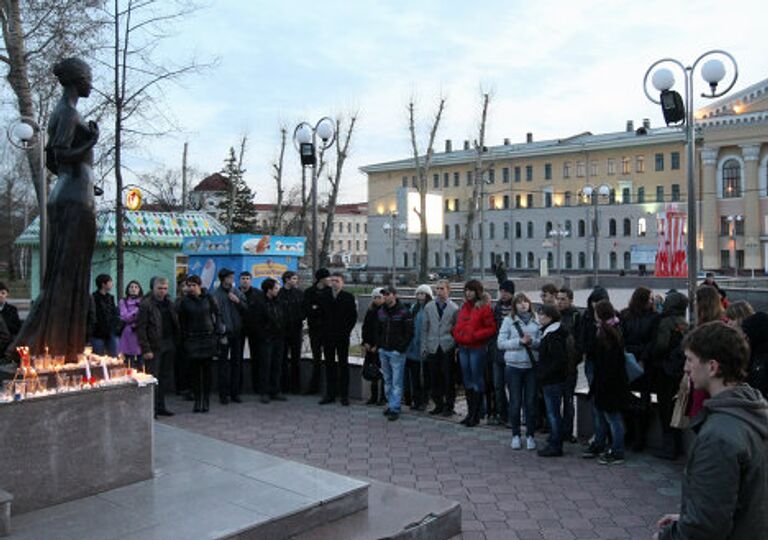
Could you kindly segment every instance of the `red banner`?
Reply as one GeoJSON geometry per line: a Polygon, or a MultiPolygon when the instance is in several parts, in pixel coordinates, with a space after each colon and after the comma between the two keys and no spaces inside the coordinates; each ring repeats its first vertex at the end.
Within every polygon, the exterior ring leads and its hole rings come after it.
{"type": "Polygon", "coordinates": [[[654,275],[658,277],[687,277],[688,270],[686,252],[686,213],[674,211],[668,211],[664,213],[657,214],[657,239],[658,243],[654,275]]]}

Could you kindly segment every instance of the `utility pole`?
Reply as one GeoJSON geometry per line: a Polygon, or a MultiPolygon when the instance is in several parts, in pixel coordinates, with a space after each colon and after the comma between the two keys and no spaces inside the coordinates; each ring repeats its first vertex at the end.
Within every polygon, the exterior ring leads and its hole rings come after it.
{"type": "Polygon", "coordinates": [[[188,146],[188,142],[185,142],[183,147],[182,166],[182,193],[181,210],[182,212],[186,211],[187,207],[187,164],[188,146]]]}
{"type": "Polygon", "coordinates": [[[484,216],[485,180],[483,172],[480,170],[479,177],[475,180],[480,182],[479,211],[480,220],[479,221],[480,224],[478,229],[480,238],[480,273],[481,283],[485,278],[485,245],[484,216]]]}

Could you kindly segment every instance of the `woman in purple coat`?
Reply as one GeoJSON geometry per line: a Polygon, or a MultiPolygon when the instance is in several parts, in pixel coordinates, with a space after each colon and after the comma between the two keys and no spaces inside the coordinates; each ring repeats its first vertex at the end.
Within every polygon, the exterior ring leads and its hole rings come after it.
{"type": "Polygon", "coordinates": [[[139,305],[143,297],[143,292],[140,284],[136,280],[131,280],[126,287],[125,297],[119,301],[119,307],[120,317],[123,327],[120,336],[118,349],[120,353],[124,355],[126,362],[133,367],[140,368],[142,364],[141,352],[136,331],[139,309],[139,305]]]}

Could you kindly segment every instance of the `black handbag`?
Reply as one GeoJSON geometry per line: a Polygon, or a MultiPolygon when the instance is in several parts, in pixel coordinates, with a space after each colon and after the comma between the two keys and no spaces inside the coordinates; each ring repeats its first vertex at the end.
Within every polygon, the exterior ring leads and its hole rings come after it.
{"type": "Polygon", "coordinates": [[[378,355],[371,353],[367,353],[365,356],[362,369],[362,376],[366,381],[373,382],[380,380],[382,377],[378,355]]]}

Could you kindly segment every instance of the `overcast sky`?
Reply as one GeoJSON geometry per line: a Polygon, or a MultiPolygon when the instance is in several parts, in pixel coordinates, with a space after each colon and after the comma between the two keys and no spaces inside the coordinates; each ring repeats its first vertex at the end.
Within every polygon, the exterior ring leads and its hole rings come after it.
{"type": "MultiPolygon", "coordinates": [[[[418,102],[420,145],[425,143],[428,123],[441,93],[448,99],[444,120],[438,135],[438,150],[449,137],[458,149],[463,139],[475,138],[481,88],[492,91],[488,144],[501,144],[504,137],[523,142],[528,131],[538,140],[567,136],[590,129],[594,133],[622,130],[627,119],[650,118],[654,126],[661,123],[660,111],[645,98],[640,83],[649,64],[668,55],[689,63],[709,48],[724,48],[738,58],[740,72],[737,90],[768,77],[765,32],[768,8],[763,0],[748,0],[731,5],[721,1],[447,1],[268,1],[216,0],[180,25],[176,37],[163,48],[167,54],[196,52],[202,57],[219,57],[217,69],[167,88],[168,106],[185,131],[131,157],[147,170],[160,165],[178,167],[184,140],[190,143],[190,164],[205,172],[219,171],[228,149],[243,133],[249,136],[246,179],[257,192],[257,202],[272,202],[275,197],[269,167],[277,152],[281,123],[291,131],[298,122],[358,110],[360,119],[343,179],[342,202],[366,200],[366,179],[357,167],[410,156],[405,105],[413,94],[418,102]]],[[[299,181],[298,156],[292,146],[287,152],[289,185],[299,181]]],[[[708,101],[698,98],[698,107],[708,101]]]]}

